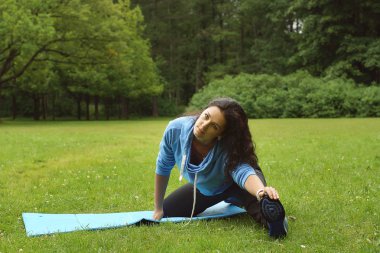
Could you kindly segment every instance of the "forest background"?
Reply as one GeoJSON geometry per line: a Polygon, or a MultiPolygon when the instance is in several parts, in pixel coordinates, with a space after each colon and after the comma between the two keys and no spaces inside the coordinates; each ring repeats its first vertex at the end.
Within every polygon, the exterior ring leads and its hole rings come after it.
{"type": "Polygon", "coordinates": [[[239,100],[251,118],[302,117],[380,117],[380,4],[375,1],[281,0],[268,1],[258,0],[83,0],[2,0],[0,6],[0,118],[30,117],[36,119],[120,119],[135,116],[177,115],[186,110],[195,110],[205,105],[208,100],[216,96],[229,96],[239,100]]]}

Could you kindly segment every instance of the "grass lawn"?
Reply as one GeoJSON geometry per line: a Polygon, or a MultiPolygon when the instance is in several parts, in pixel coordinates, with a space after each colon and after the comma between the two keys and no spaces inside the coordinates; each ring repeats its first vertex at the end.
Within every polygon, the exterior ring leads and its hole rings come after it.
{"type": "MultiPolygon", "coordinates": [[[[159,143],[168,119],[153,120],[97,122],[54,122],[6,121],[0,122],[0,252],[202,252],[380,252],[379,230],[380,222],[380,119],[291,119],[251,120],[250,124],[256,144],[261,166],[269,183],[278,189],[289,218],[290,234],[285,240],[273,240],[267,236],[267,231],[259,228],[247,214],[225,219],[193,222],[186,226],[174,224],[145,225],[98,231],[86,231],[27,238],[21,216],[22,212],[71,213],[93,213],[153,210],[153,198],[155,163],[159,143]]],[[[172,191],[182,184],[178,180],[178,170],[174,169],[167,192],[172,191]]]]}

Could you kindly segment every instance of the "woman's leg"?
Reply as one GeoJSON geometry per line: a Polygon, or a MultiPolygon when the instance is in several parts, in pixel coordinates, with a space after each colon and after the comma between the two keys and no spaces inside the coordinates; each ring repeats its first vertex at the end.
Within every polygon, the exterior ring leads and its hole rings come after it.
{"type": "MultiPolygon", "coordinates": [[[[164,213],[164,217],[190,217],[192,212],[193,204],[193,185],[189,183],[179,188],[173,192],[164,200],[163,207],[164,213]]],[[[213,196],[209,196],[203,195],[197,188],[196,193],[196,203],[194,212],[194,216],[202,212],[209,207],[220,202],[225,198],[223,194],[213,196]]]]}
{"type": "MultiPolygon", "coordinates": [[[[244,207],[248,214],[257,222],[261,225],[267,227],[267,222],[265,218],[263,216],[261,210],[260,204],[256,197],[256,196],[251,195],[250,193],[245,190],[241,189],[237,184],[234,184],[225,192],[227,197],[227,202],[229,202],[236,205],[244,207]]],[[[261,170],[255,170],[256,174],[261,180],[264,186],[266,186],[266,181],[264,176],[261,170]]]]}
{"type": "MultiPolygon", "coordinates": [[[[236,205],[243,206],[254,219],[260,223],[266,224],[266,221],[262,219],[262,217],[259,204],[255,196],[253,196],[246,191],[241,189],[237,184],[234,184],[223,193],[213,196],[209,196],[203,195],[197,188],[196,195],[196,203],[194,212],[194,216],[202,212],[209,207],[220,202],[221,201],[226,200],[236,205]]],[[[171,193],[164,201],[163,207],[164,211],[164,217],[190,217],[193,205],[193,185],[189,183],[171,193]]],[[[264,185],[267,185],[263,174],[260,170],[256,170],[256,175],[260,178],[264,185]]]]}
{"type": "MultiPolygon", "coordinates": [[[[214,196],[206,196],[200,193],[199,190],[196,190],[196,203],[194,212],[194,216],[202,212],[209,207],[224,200],[238,206],[243,206],[251,217],[257,222],[263,226],[269,228],[269,234],[277,238],[278,237],[285,236],[287,232],[287,221],[283,219],[267,222],[262,212],[262,208],[259,201],[252,195],[245,190],[241,189],[235,182],[232,186],[222,193],[214,196]]],[[[164,211],[164,217],[190,217],[191,215],[193,204],[193,184],[186,184],[169,195],[164,201],[163,207],[164,211]]],[[[266,183],[263,173],[259,170],[256,170],[256,174],[261,180],[265,187],[266,183]]],[[[283,213],[284,211],[282,205],[277,202],[276,207],[281,206],[283,213]]]]}
{"type": "MultiPolygon", "coordinates": [[[[262,224],[266,224],[266,221],[262,217],[259,204],[255,196],[253,196],[246,191],[242,189],[235,183],[223,193],[213,196],[209,196],[203,195],[197,188],[196,193],[196,203],[194,212],[194,216],[202,212],[209,207],[220,202],[221,201],[226,200],[236,205],[243,206],[252,217],[258,222],[262,224]]],[[[193,204],[193,185],[189,183],[171,193],[164,201],[163,205],[164,213],[164,217],[190,217],[191,215],[193,204]]],[[[260,170],[256,170],[256,175],[260,178],[264,185],[267,185],[263,174],[260,170]]]]}

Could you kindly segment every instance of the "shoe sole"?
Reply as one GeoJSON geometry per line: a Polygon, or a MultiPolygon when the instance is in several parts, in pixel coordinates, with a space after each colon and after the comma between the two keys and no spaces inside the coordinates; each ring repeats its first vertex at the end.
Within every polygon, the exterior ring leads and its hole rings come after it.
{"type": "Polygon", "coordinates": [[[260,205],[261,207],[261,211],[265,219],[267,220],[269,229],[269,235],[276,238],[284,236],[287,234],[287,223],[285,220],[285,210],[283,206],[280,201],[276,200],[272,200],[266,197],[261,200],[260,205]]]}

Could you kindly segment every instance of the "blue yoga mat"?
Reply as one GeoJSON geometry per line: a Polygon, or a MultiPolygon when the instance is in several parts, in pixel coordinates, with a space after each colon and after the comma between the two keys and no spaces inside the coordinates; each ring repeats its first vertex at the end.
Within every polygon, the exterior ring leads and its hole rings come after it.
{"type": "MultiPolygon", "coordinates": [[[[22,214],[27,236],[36,236],[82,230],[92,230],[123,227],[142,222],[151,222],[155,223],[166,222],[182,222],[189,221],[191,218],[183,217],[164,218],[159,221],[152,219],[153,211],[138,211],[136,212],[108,213],[106,214],[55,214],[33,213],[24,213],[22,214]]],[[[192,220],[200,220],[207,219],[228,217],[247,212],[243,209],[223,201],[207,209],[202,213],[192,218],[192,220]]]]}

